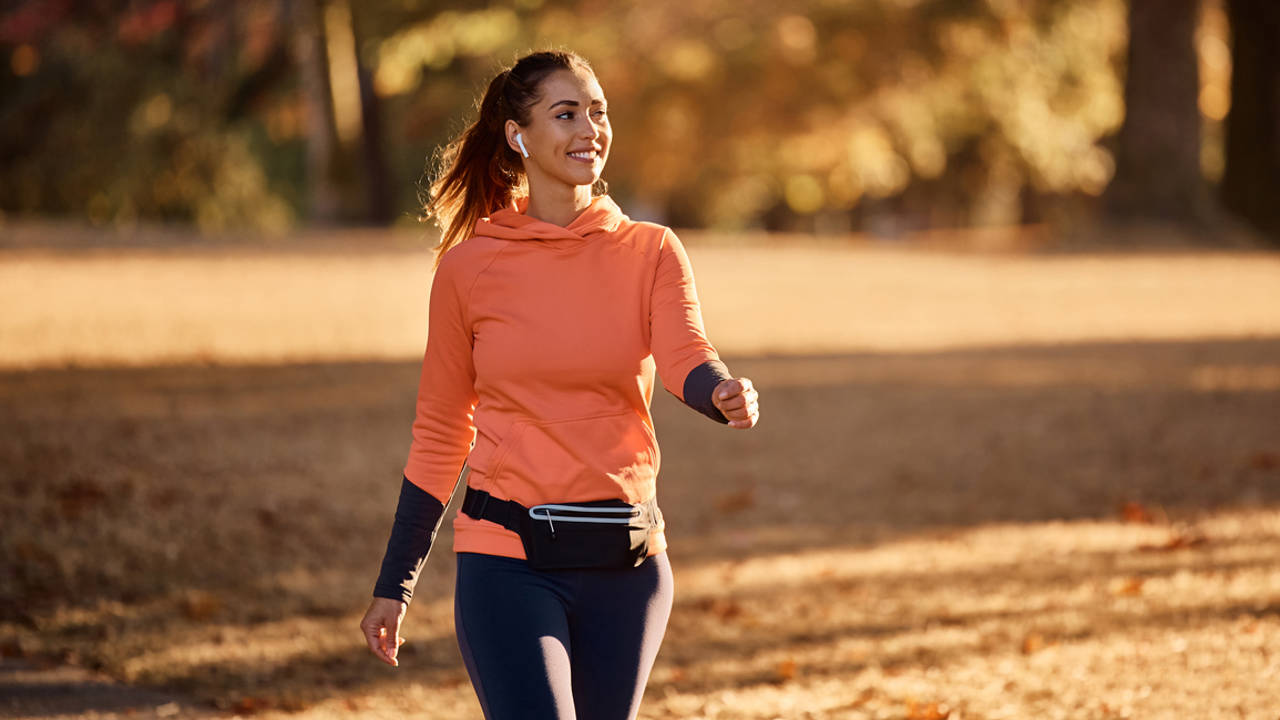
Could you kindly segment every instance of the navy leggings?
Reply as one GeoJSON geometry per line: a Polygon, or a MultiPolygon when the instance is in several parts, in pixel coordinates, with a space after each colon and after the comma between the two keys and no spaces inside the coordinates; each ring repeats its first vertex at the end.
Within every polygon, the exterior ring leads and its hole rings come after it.
{"type": "Polygon", "coordinates": [[[487,720],[632,720],[636,716],[649,675],[664,635],[673,602],[673,578],[665,551],[649,557],[636,568],[536,571],[525,560],[477,553],[458,552],[455,615],[458,644],[487,720]]]}

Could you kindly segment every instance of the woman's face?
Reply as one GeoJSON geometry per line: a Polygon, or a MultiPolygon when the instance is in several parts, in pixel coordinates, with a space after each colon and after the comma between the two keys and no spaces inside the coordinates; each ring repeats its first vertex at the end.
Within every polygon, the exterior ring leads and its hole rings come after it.
{"type": "Polygon", "coordinates": [[[550,182],[576,186],[593,184],[603,171],[611,144],[611,130],[602,89],[592,74],[582,70],[558,70],[547,76],[541,86],[541,98],[529,109],[530,123],[522,127],[512,120],[506,123],[507,144],[522,157],[530,188],[550,182]],[[515,138],[518,132],[530,156],[525,159],[515,138]]]}

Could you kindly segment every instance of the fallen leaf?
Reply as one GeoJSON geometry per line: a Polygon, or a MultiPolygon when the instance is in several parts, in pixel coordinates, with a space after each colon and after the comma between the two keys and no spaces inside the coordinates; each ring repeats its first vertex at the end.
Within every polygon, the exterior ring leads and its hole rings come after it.
{"type": "Polygon", "coordinates": [[[708,597],[695,602],[695,606],[700,610],[714,614],[722,619],[730,619],[740,616],[743,612],[742,607],[735,601],[731,599],[718,597],[708,597]]]}
{"type": "Polygon", "coordinates": [[[271,708],[272,702],[266,698],[250,696],[245,696],[237,700],[233,705],[234,712],[241,714],[253,714],[267,710],[271,708]]]}
{"type": "Polygon", "coordinates": [[[1141,595],[1144,582],[1144,578],[1134,577],[1130,577],[1114,586],[1113,590],[1113,594],[1130,596],[1141,595]]]}
{"type": "Polygon", "coordinates": [[[756,504],[754,493],[754,488],[747,488],[742,490],[724,494],[719,496],[715,502],[715,506],[718,511],[723,514],[732,514],[743,511],[752,507],[756,504]]]}
{"type": "Polygon", "coordinates": [[[1029,632],[1024,637],[1022,643],[1022,654],[1029,655],[1044,648],[1046,644],[1045,639],[1039,632],[1029,632]]]}
{"type": "Polygon", "coordinates": [[[278,513],[272,509],[268,508],[259,508],[256,512],[256,516],[259,523],[262,527],[269,529],[279,528],[280,522],[278,513]]]}
{"type": "Polygon", "coordinates": [[[1120,509],[1120,514],[1123,520],[1128,523],[1134,523],[1149,524],[1154,522],[1152,515],[1141,503],[1134,501],[1128,501],[1123,503],[1120,509]]]}
{"type": "Polygon", "coordinates": [[[221,599],[212,593],[200,590],[190,590],[180,599],[180,607],[182,612],[187,618],[198,621],[207,621],[222,611],[223,605],[221,599]]]}
{"type": "Polygon", "coordinates": [[[55,489],[53,493],[58,502],[61,515],[65,518],[74,520],[79,518],[88,510],[105,502],[109,496],[105,487],[100,483],[94,480],[85,478],[77,478],[64,485],[55,489]]]}
{"type": "Polygon", "coordinates": [[[166,510],[172,507],[185,497],[176,488],[170,487],[163,487],[148,495],[146,499],[147,504],[152,508],[158,510],[166,510]]]}
{"type": "Polygon", "coordinates": [[[1208,539],[1204,534],[1197,531],[1184,531],[1175,532],[1166,542],[1158,544],[1148,544],[1140,545],[1138,549],[1145,552],[1160,551],[1168,551],[1198,547],[1207,543],[1208,539]]]}
{"type": "Polygon", "coordinates": [[[875,697],[876,691],[871,688],[864,688],[857,697],[846,704],[832,709],[852,709],[862,707],[875,697]]]}
{"type": "Polygon", "coordinates": [[[1274,452],[1263,451],[1254,454],[1250,459],[1249,464],[1250,468],[1256,470],[1271,470],[1280,469],[1280,453],[1274,452]]]}
{"type": "Polygon", "coordinates": [[[907,720],[945,720],[951,715],[951,710],[947,705],[934,702],[926,704],[921,704],[914,701],[908,701],[907,716],[907,720]]]}

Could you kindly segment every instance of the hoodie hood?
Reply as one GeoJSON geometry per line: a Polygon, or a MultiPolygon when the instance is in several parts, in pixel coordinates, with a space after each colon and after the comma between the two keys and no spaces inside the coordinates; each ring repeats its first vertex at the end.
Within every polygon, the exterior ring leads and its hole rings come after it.
{"type": "Polygon", "coordinates": [[[516,197],[510,204],[477,221],[475,231],[476,235],[510,240],[585,241],[595,234],[613,232],[628,218],[608,194],[594,197],[589,205],[567,226],[561,226],[526,215],[528,204],[528,196],[516,197]]]}

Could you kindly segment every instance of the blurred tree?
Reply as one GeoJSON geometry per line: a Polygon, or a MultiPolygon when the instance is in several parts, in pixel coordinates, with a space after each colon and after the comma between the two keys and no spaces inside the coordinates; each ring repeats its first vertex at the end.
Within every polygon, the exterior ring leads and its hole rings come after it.
{"type": "Polygon", "coordinates": [[[329,82],[329,68],[324,35],[316,0],[283,0],[286,16],[293,28],[293,48],[299,72],[300,88],[305,107],[304,122],[307,151],[306,181],[309,200],[306,217],[313,223],[328,224],[337,220],[339,209],[339,195],[334,176],[336,162],[337,142],[331,102],[332,94],[329,82]]]}
{"type": "Polygon", "coordinates": [[[1112,61],[1124,42],[1123,0],[1038,0],[980,3],[951,0],[873,0],[850,4],[805,0],[780,5],[758,1],[708,0],[694,4],[617,3],[609,20],[581,12],[598,4],[579,2],[580,13],[556,18],[574,23],[553,35],[597,58],[605,87],[618,110],[614,117],[617,142],[609,162],[630,169],[615,186],[672,224],[800,230],[870,229],[887,234],[922,227],[1017,223],[1055,210],[1053,198],[1100,194],[1110,174],[1110,156],[1097,143],[1120,126],[1122,102],[1112,61]]]}
{"type": "Polygon", "coordinates": [[[1111,139],[1120,141],[1114,197],[1131,192],[1127,207],[1199,208],[1183,200],[1196,178],[1195,62],[1180,71],[1145,70],[1141,57],[1160,57],[1176,34],[1184,64],[1195,0],[1144,1],[1157,27],[1181,11],[1171,36],[1139,32],[1132,47],[1130,124],[1120,139],[1125,89],[1117,70],[1126,49],[1126,0],[874,0],[838,4],[825,0],[702,0],[692,3],[645,0],[527,0],[483,6],[463,0],[150,0],[84,5],[65,0],[14,0],[0,11],[0,129],[0,211],[72,215],[119,225],[141,218],[193,221],[205,228],[282,228],[298,217],[327,221],[411,217],[426,159],[464,126],[474,102],[495,70],[530,50],[561,45],[591,60],[610,99],[616,142],[605,174],[614,193],[635,216],[677,225],[838,232],[860,228],[890,235],[917,228],[1052,221],[1094,202],[1112,179],[1111,139]],[[1179,103],[1176,118],[1159,109],[1172,97],[1179,103]],[[1151,171],[1172,161],[1179,172],[1151,171]]]}
{"type": "Polygon", "coordinates": [[[1113,218],[1167,220],[1203,225],[1214,217],[1211,198],[1200,168],[1201,119],[1198,102],[1200,88],[1194,38],[1200,0],[1129,0],[1129,45],[1124,83],[1125,117],[1118,137],[1115,175],[1103,196],[1105,208],[1113,218]]]}
{"type": "Polygon", "coordinates": [[[1225,148],[1226,160],[1220,195],[1225,206],[1267,234],[1273,242],[1280,243],[1280,2],[1259,0],[1227,0],[1233,40],[1232,48],[1231,108],[1226,119],[1225,148]]]}
{"type": "Polygon", "coordinates": [[[381,100],[374,87],[372,71],[359,50],[362,37],[362,25],[358,14],[352,13],[351,25],[354,45],[352,54],[357,74],[363,148],[362,156],[366,173],[365,187],[367,200],[366,219],[371,223],[386,224],[393,219],[393,199],[392,184],[385,156],[385,134],[382,122],[381,100]]]}
{"type": "Polygon", "coordinates": [[[271,181],[249,129],[226,114],[227,100],[244,61],[256,66],[255,43],[260,36],[257,6],[228,2],[181,3],[170,0],[123,3],[73,3],[68,0],[28,0],[0,5],[0,56],[10,61],[0,71],[0,212],[19,214],[72,215],[99,225],[129,227],[140,219],[193,222],[210,231],[247,227],[276,232],[289,226],[292,216],[285,190],[271,181]]]}

